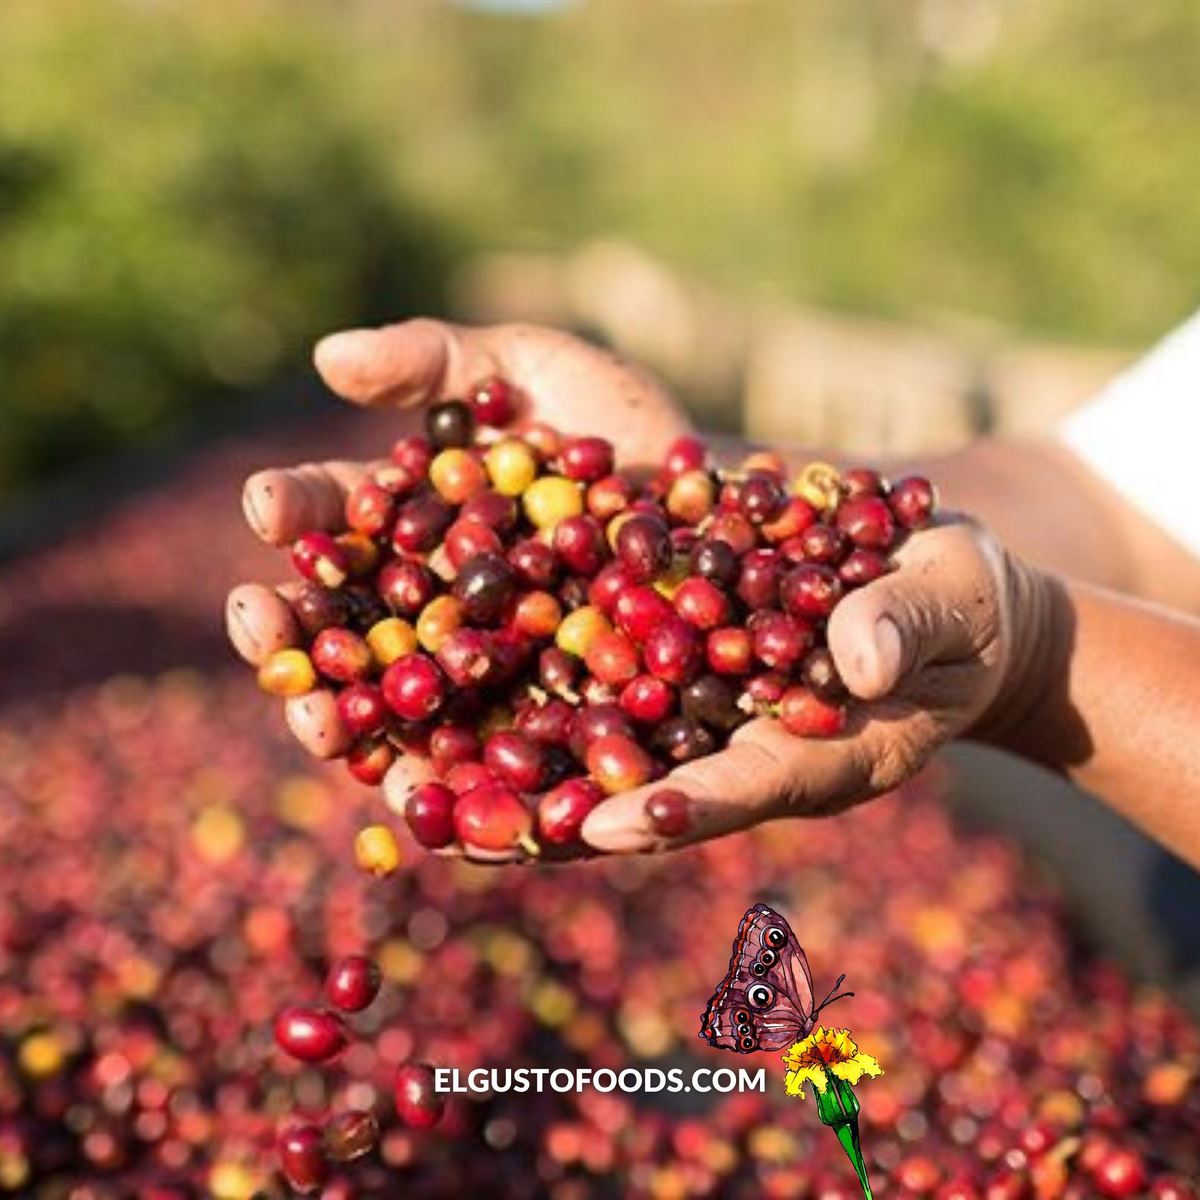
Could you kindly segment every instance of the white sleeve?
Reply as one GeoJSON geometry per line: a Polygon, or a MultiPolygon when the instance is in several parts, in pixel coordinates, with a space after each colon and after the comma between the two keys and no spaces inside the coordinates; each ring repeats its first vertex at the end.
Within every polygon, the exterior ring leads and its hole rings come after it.
{"type": "Polygon", "coordinates": [[[1200,558],[1200,317],[1198,313],[1065,421],[1060,428],[1061,438],[1088,467],[1194,555],[1200,558]]]}

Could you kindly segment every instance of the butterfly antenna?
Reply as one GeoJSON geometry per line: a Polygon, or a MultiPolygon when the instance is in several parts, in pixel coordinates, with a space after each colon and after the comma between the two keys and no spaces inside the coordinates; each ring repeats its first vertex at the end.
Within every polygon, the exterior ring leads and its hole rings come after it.
{"type": "Polygon", "coordinates": [[[841,974],[833,986],[830,992],[822,1002],[813,1010],[812,1017],[815,1021],[816,1016],[828,1005],[840,999],[852,996],[856,993],[852,991],[838,993],[838,989],[845,979],[845,974],[841,974]]]}

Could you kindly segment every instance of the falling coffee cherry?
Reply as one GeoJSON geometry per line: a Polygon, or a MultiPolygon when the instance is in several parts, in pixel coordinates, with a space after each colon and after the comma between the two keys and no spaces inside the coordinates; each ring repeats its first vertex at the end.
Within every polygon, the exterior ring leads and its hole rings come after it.
{"type": "Polygon", "coordinates": [[[347,1109],[332,1116],[326,1124],[323,1133],[323,1142],[329,1158],[340,1163],[351,1162],[369,1153],[379,1140],[379,1125],[373,1113],[360,1109],[347,1109]]]}
{"type": "Polygon", "coordinates": [[[676,789],[665,789],[654,792],[646,801],[644,810],[653,830],[658,836],[666,838],[676,838],[686,833],[690,825],[690,800],[686,794],[676,789]]]}
{"type": "Polygon", "coordinates": [[[397,1114],[402,1122],[412,1128],[428,1129],[436,1125],[442,1116],[445,1106],[443,1097],[436,1091],[434,1069],[427,1064],[403,1064],[397,1069],[394,1091],[397,1114]]]}
{"type": "Polygon", "coordinates": [[[325,996],[331,1005],[343,1012],[355,1013],[367,1008],[378,994],[382,980],[380,969],[371,959],[361,955],[350,955],[336,962],[330,970],[325,981],[325,996]]]}
{"type": "Polygon", "coordinates": [[[290,1056],[304,1062],[321,1063],[330,1060],[346,1047],[345,1029],[340,1018],[334,1013],[321,1008],[309,1006],[292,1006],[279,1013],[274,1022],[274,1036],[279,1047],[290,1056]]]}
{"type": "Polygon", "coordinates": [[[290,1187],[301,1194],[309,1194],[321,1188],[329,1179],[330,1167],[321,1130],[315,1125],[304,1123],[289,1126],[280,1133],[277,1144],[280,1167],[290,1187]]]}

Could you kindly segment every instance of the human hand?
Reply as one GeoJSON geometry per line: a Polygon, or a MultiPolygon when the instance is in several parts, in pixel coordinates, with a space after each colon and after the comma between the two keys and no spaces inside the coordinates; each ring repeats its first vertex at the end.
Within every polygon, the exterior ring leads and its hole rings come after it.
{"type": "Polygon", "coordinates": [[[820,740],[794,737],[772,718],[758,718],[737,729],[727,750],[682,766],[652,785],[604,800],[587,818],[581,833],[589,848],[606,853],[666,849],[732,833],[781,816],[828,816],[895,788],[916,773],[943,743],[962,735],[990,736],[1018,720],[1040,688],[1037,677],[1049,643],[1062,637],[1057,584],[1007,554],[988,532],[961,519],[950,519],[909,539],[896,555],[898,570],[844,597],[828,621],[828,645],[851,697],[849,722],[843,735],[820,740]],[[644,810],[648,797],[665,788],[679,789],[690,798],[688,832],[672,840],[656,835],[644,810]]]}
{"type": "MultiPolygon", "coordinates": [[[[498,374],[518,388],[525,406],[522,414],[564,429],[608,437],[624,465],[657,463],[672,440],[690,428],[680,408],[656,381],[606,351],[563,332],[522,325],[469,328],[421,318],[377,330],[355,330],[326,337],[315,347],[315,365],[331,389],[354,404],[398,410],[398,434],[419,427],[422,406],[466,394],[471,385],[498,374]]],[[[343,531],[345,496],[366,474],[371,464],[336,461],[260,471],[244,485],[243,505],[248,523],[258,536],[272,545],[286,544],[308,530],[343,531]]],[[[288,585],[276,588],[253,582],[234,588],[227,601],[227,630],[237,652],[256,666],[273,652],[299,643],[299,631],[286,601],[288,585]]],[[[284,702],[288,724],[305,749],[322,758],[335,757],[350,748],[329,690],[320,689],[284,702]]],[[[424,775],[420,762],[401,756],[384,787],[394,804],[424,775]]]]}

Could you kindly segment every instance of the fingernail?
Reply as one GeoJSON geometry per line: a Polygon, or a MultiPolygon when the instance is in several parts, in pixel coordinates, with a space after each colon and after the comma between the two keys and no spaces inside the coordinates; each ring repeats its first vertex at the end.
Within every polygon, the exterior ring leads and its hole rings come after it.
{"type": "Polygon", "coordinates": [[[377,331],[369,329],[355,329],[335,333],[322,339],[315,348],[315,357],[324,366],[360,359],[371,351],[373,341],[377,336],[377,331]]]}
{"type": "Polygon", "coordinates": [[[256,533],[264,537],[266,529],[262,514],[259,505],[260,500],[255,486],[247,486],[244,497],[244,510],[248,521],[256,533]]]}
{"type": "Polygon", "coordinates": [[[261,652],[261,644],[246,618],[243,611],[241,602],[236,602],[233,606],[232,617],[248,649],[255,655],[261,652]]]}
{"type": "Polygon", "coordinates": [[[581,829],[581,838],[587,844],[600,851],[620,853],[654,848],[655,840],[649,831],[631,823],[627,817],[619,813],[605,811],[602,805],[588,816],[581,829]]]}
{"type": "Polygon", "coordinates": [[[873,638],[876,667],[879,679],[890,684],[899,679],[903,664],[903,645],[900,631],[894,620],[885,614],[876,621],[873,638]]]}

